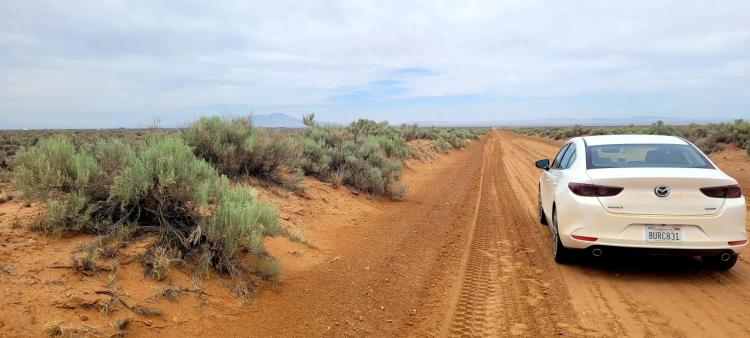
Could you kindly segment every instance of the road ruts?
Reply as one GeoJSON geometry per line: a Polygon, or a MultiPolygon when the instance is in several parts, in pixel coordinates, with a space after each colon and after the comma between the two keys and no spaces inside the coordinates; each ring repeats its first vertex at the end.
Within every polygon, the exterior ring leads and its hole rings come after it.
{"type": "Polygon", "coordinates": [[[532,216],[514,194],[510,181],[516,177],[510,177],[503,163],[511,159],[504,157],[503,140],[496,131],[486,146],[481,190],[477,200],[476,212],[462,268],[462,280],[451,304],[443,332],[443,336],[504,336],[513,335],[552,336],[567,335],[574,336],[584,334],[569,300],[568,292],[557,268],[546,258],[549,254],[548,233],[532,216]]]}
{"type": "Polygon", "coordinates": [[[502,131],[493,131],[484,151],[484,168],[474,216],[460,269],[460,282],[456,283],[443,322],[441,336],[584,336],[607,337],[633,336],[640,337],[750,337],[750,265],[744,255],[731,271],[721,272],[705,270],[697,259],[683,257],[608,257],[598,263],[582,258],[570,265],[557,265],[552,261],[549,229],[537,223],[537,179],[540,172],[533,167],[534,160],[554,156],[561,143],[502,131]]]}

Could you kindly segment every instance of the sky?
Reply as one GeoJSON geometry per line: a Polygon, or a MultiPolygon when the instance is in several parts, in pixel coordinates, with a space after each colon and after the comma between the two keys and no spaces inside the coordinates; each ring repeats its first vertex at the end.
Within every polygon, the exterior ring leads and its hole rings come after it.
{"type": "Polygon", "coordinates": [[[397,123],[415,121],[502,121],[583,118],[620,118],[642,116],[701,119],[750,118],[750,1],[670,1],[648,0],[610,1],[388,1],[236,1],[146,1],[78,0],[52,1],[0,1],[0,128],[97,128],[144,127],[156,120],[167,126],[183,125],[200,116],[283,113],[297,117],[313,112],[321,121],[344,122],[363,117],[397,123]]]}

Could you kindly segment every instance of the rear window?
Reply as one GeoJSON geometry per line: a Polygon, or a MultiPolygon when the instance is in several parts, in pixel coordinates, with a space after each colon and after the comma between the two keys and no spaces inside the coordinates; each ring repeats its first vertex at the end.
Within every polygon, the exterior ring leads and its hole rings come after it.
{"type": "Polygon", "coordinates": [[[668,144],[626,144],[624,145],[609,145],[591,146],[587,147],[587,168],[592,169],[615,168],[647,168],[651,167],[662,168],[701,168],[712,169],[713,167],[708,161],[705,156],[690,145],[668,144]]]}

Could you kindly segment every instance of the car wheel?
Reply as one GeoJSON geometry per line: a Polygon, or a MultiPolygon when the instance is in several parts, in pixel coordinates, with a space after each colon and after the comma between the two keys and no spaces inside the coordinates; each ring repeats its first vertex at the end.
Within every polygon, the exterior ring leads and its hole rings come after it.
{"type": "Polygon", "coordinates": [[[552,222],[553,222],[552,233],[552,242],[553,252],[554,258],[557,263],[564,264],[571,262],[572,251],[564,246],[559,238],[557,217],[557,213],[555,209],[553,209],[552,222]]]}
{"type": "Polygon", "coordinates": [[[542,206],[541,193],[541,191],[538,196],[538,205],[539,211],[540,223],[543,225],[548,225],[548,221],[545,214],[542,206]]]}
{"type": "Polygon", "coordinates": [[[727,252],[721,253],[723,254],[712,256],[706,256],[700,257],[706,267],[712,270],[725,271],[731,269],[736,263],[738,258],[737,254],[727,252]]]}

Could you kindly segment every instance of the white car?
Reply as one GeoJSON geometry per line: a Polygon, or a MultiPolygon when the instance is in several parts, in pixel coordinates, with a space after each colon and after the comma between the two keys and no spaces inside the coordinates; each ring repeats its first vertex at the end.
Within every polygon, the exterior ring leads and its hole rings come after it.
{"type": "Polygon", "coordinates": [[[569,261],[574,250],[584,250],[597,257],[611,253],[632,251],[636,253],[699,256],[707,267],[719,270],[728,270],[737,262],[737,256],[747,245],[745,200],[737,181],[724,173],[690,142],[678,137],[647,135],[610,135],[580,137],[569,140],[561,149],[554,160],[544,159],[536,162],[536,167],[544,170],[539,179],[539,203],[540,221],[550,226],[555,260],[561,263],[569,261]]]}

